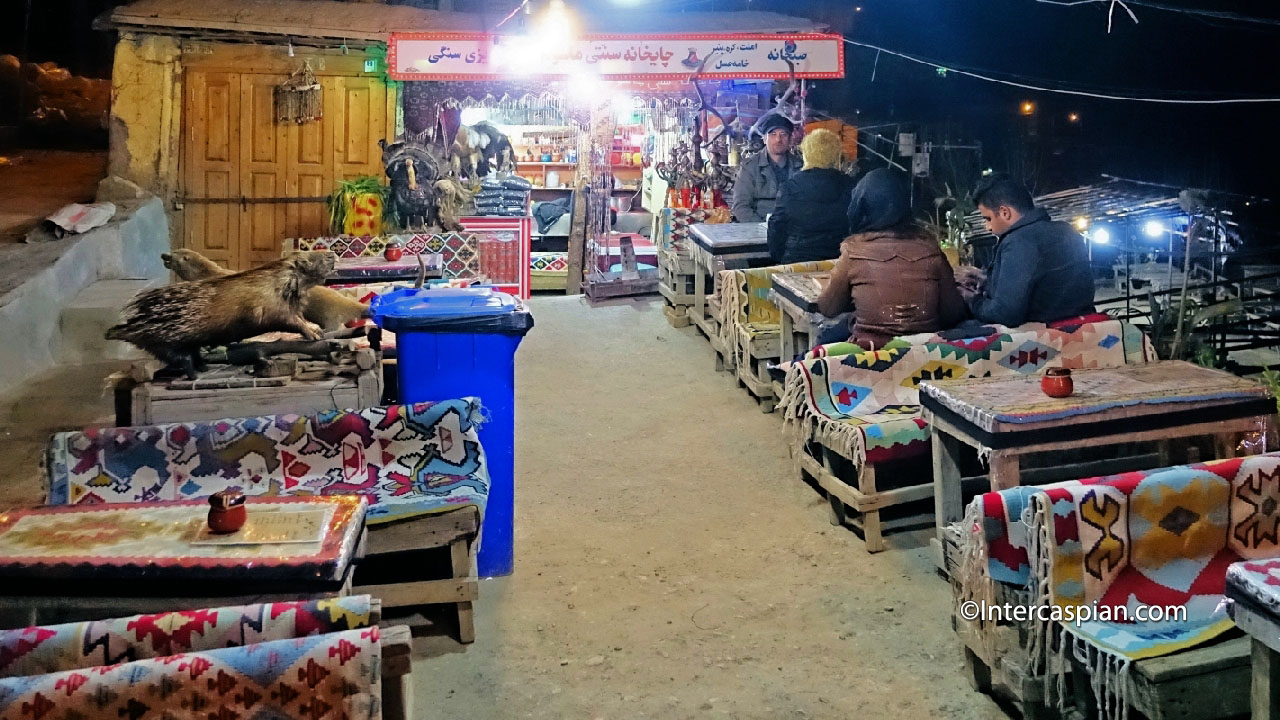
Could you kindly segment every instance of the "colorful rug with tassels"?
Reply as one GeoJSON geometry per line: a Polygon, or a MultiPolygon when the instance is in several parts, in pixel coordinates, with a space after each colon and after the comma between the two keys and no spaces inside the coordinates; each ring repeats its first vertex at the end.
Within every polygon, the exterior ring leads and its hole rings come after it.
{"type": "Polygon", "coordinates": [[[789,364],[782,406],[790,429],[805,438],[817,438],[855,463],[907,456],[922,452],[929,436],[927,426],[919,415],[919,383],[930,380],[1037,374],[1047,367],[1090,368],[1112,367],[1153,361],[1157,358],[1147,338],[1133,325],[1093,315],[1080,324],[1030,324],[1015,328],[987,327],[982,335],[967,337],[960,331],[895,338],[880,350],[831,355],[841,349],[825,345],[816,357],[789,364]]]}
{"type": "Polygon", "coordinates": [[[1107,652],[1131,660],[1159,656],[1202,643],[1233,627],[1222,603],[1227,566],[1239,560],[1280,556],[1280,454],[1267,455],[1112,476],[1089,483],[1047,488],[1036,502],[1047,502],[1049,507],[1037,509],[1037,527],[1044,541],[1036,556],[1047,584],[1049,602],[1064,610],[1085,607],[1114,619],[1063,624],[1070,633],[1107,652]],[[1178,617],[1157,622],[1129,622],[1139,605],[1171,609],[1178,617]]]}

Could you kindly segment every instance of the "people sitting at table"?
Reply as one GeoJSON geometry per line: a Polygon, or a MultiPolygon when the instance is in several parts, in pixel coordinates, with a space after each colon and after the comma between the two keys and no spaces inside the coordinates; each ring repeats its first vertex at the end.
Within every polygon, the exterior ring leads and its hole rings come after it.
{"type": "Polygon", "coordinates": [[[840,254],[840,245],[848,233],[847,205],[854,180],[838,170],[843,154],[840,138],[829,130],[818,129],[806,136],[800,146],[804,168],[783,184],[774,210],[768,222],[767,238],[769,253],[773,261],[783,264],[834,259],[840,254]]]}
{"type": "Polygon", "coordinates": [[[851,234],[843,243],[829,283],[817,300],[819,310],[830,318],[852,309],[853,319],[847,330],[820,338],[820,343],[848,340],[866,349],[877,349],[896,336],[945,330],[958,324],[966,314],[964,301],[956,285],[953,270],[935,237],[922,225],[912,220],[909,192],[904,180],[887,169],[877,169],[864,176],[853,189],[848,211],[848,222],[851,234]]]}
{"type": "Polygon", "coordinates": [[[1094,312],[1094,284],[1085,241],[1068,223],[1052,221],[1046,210],[1036,207],[1027,189],[1006,174],[995,174],[982,179],[975,190],[974,198],[990,232],[998,238],[993,259],[982,275],[971,268],[961,268],[962,284],[961,291],[974,318],[980,322],[1014,326],[1029,322],[1044,323],[1094,312]]]}
{"type": "Polygon", "coordinates": [[[773,212],[780,189],[792,174],[801,171],[801,159],[792,152],[794,125],[783,116],[776,114],[766,118],[760,130],[764,134],[765,150],[742,163],[737,173],[731,206],[732,214],[737,223],[763,222],[767,215],[773,212]]]}

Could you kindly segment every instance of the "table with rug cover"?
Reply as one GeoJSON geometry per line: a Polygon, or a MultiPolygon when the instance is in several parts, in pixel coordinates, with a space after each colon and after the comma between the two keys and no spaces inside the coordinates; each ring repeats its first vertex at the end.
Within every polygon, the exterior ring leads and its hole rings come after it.
{"type": "MultiPolygon", "coordinates": [[[[944,542],[943,529],[961,517],[963,511],[959,458],[960,444],[973,446],[988,462],[990,487],[993,492],[1021,485],[1021,459],[1028,454],[1134,442],[1155,442],[1209,435],[1219,439],[1219,454],[1231,458],[1239,433],[1264,430],[1267,417],[1276,413],[1276,402],[1266,387],[1234,375],[1180,361],[1073,371],[1074,394],[1064,399],[1050,398],[1041,391],[1039,372],[1013,376],[929,381],[919,383],[923,416],[931,428],[935,513],[939,544],[944,542]]],[[[1029,355],[1040,351],[1033,346],[1020,351],[1029,355]]]]}
{"type": "MultiPolygon", "coordinates": [[[[1260,560],[1247,560],[1234,563],[1227,569],[1225,594],[1229,601],[1227,610],[1233,622],[1251,637],[1252,684],[1251,692],[1252,716],[1255,720],[1269,720],[1280,717],[1280,558],[1260,560]]],[[[1267,510],[1270,522],[1258,529],[1266,533],[1273,543],[1277,541],[1276,505],[1273,501],[1267,510]]],[[[1260,478],[1271,488],[1277,487],[1278,475],[1267,475],[1260,478]]]]}
{"type": "Polygon", "coordinates": [[[207,529],[208,500],[37,507],[0,513],[0,604],[28,613],[57,612],[83,616],[196,608],[229,602],[254,602],[345,595],[350,586],[353,561],[363,554],[367,500],[355,495],[332,496],[254,497],[247,498],[248,521],[242,529],[230,535],[212,535],[207,529]]]}
{"type": "Polygon", "coordinates": [[[746,223],[699,224],[689,226],[690,238],[689,251],[695,265],[693,309],[691,320],[710,338],[716,337],[715,316],[707,313],[707,295],[717,289],[714,284],[718,282],[718,273],[723,270],[747,268],[753,260],[769,259],[766,223],[746,223]],[[705,275],[711,275],[714,287],[709,291],[706,285],[705,275]]]}
{"type": "Polygon", "coordinates": [[[823,317],[818,309],[817,298],[830,282],[831,271],[800,273],[777,273],[772,276],[772,289],[769,297],[781,311],[781,358],[783,362],[791,362],[800,353],[815,347],[822,329],[823,317]],[[799,347],[798,343],[804,343],[804,348],[799,347]]]}
{"type": "Polygon", "coordinates": [[[339,257],[335,262],[335,267],[326,280],[326,284],[360,284],[372,282],[416,281],[420,273],[425,272],[425,278],[435,279],[443,276],[443,255],[439,253],[422,253],[421,255],[405,254],[397,260],[391,261],[379,256],[339,257]],[[422,266],[417,262],[420,256],[422,260],[422,266]]]}

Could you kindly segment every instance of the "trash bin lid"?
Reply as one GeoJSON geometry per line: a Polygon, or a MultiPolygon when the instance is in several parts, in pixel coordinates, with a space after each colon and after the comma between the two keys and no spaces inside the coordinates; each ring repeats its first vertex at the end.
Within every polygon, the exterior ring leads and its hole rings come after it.
{"type": "Polygon", "coordinates": [[[522,334],[532,327],[532,317],[526,312],[522,311],[515,297],[487,287],[474,288],[401,289],[378,296],[371,302],[371,314],[378,325],[394,332],[408,331],[489,332],[518,332],[522,334]]]}

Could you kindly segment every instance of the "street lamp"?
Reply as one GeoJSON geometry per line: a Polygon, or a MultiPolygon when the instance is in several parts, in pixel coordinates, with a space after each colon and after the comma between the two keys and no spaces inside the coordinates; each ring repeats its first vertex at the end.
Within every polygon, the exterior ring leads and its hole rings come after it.
{"type": "Polygon", "coordinates": [[[1078,123],[1080,120],[1080,114],[1073,112],[1068,115],[1068,121],[1071,123],[1078,123]]]}
{"type": "Polygon", "coordinates": [[[1023,101],[1020,107],[1020,111],[1022,115],[1027,116],[1034,114],[1036,109],[1035,103],[1031,101],[1023,101]]]}

